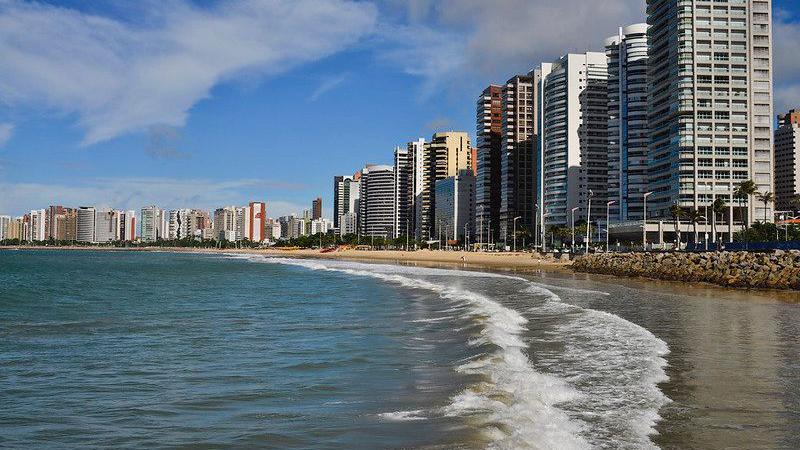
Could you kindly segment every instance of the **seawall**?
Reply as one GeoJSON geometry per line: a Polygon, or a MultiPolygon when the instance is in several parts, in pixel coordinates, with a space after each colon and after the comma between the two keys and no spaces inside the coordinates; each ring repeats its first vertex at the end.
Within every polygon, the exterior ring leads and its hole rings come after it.
{"type": "Polygon", "coordinates": [[[578,272],[633,277],[643,277],[662,280],[692,282],[704,282],[731,287],[800,290],[800,251],[777,251],[770,253],[731,252],[686,253],[679,252],[667,253],[602,253],[586,255],[575,260],[572,268],[578,272]]]}

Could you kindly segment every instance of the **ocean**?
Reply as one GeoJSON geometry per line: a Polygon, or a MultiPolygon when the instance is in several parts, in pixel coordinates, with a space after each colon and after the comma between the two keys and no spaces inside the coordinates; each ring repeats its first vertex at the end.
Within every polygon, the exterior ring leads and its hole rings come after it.
{"type": "Polygon", "coordinates": [[[288,449],[465,448],[651,448],[800,447],[800,308],[765,293],[748,293],[705,287],[548,273],[526,275],[429,267],[288,259],[241,255],[53,250],[0,252],[0,448],[265,448],[288,449]]]}

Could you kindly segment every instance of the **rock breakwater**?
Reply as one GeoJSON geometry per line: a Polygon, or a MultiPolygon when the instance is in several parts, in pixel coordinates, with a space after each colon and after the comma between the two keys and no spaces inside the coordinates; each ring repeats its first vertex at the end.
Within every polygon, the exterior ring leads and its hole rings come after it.
{"type": "Polygon", "coordinates": [[[574,261],[573,268],[579,272],[632,277],[643,277],[662,280],[692,282],[706,282],[729,287],[800,290],[800,251],[778,251],[771,253],[731,252],[684,253],[683,252],[663,253],[601,253],[582,256],[574,261]]]}

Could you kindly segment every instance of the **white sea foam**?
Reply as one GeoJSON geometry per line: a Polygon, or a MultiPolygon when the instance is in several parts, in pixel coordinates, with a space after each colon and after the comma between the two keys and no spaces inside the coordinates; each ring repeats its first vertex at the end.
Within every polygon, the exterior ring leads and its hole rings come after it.
{"type": "MultiPolygon", "coordinates": [[[[612,314],[566,304],[544,285],[513,276],[473,272],[335,261],[318,261],[255,257],[251,260],[300,266],[315,270],[337,271],[353,275],[371,277],[408,287],[436,292],[452,306],[444,311],[464,315],[481,325],[481,333],[470,340],[469,345],[492,344],[500,349],[466,361],[456,369],[464,373],[482,375],[487,381],[471,387],[457,396],[438,413],[470,418],[481,424],[494,448],[585,448],[597,444],[645,447],[653,445],[649,439],[659,418],[658,409],[669,400],[656,386],[666,380],[664,355],[669,352],[666,344],[641,327],[612,314]],[[566,351],[549,361],[546,357],[540,359],[548,366],[549,375],[536,371],[525,353],[528,345],[523,338],[527,321],[520,313],[482,295],[458,286],[453,277],[504,278],[526,282],[521,291],[545,300],[527,311],[533,315],[554,315],[566,319],[548,335],[553,340],[566,345],[566,351]],[[426,281],[411,276],[448,276],[449,283],[426,281]],[[614,429],[626,429],[625,436],[616,437],[606,429],[611,421],[614,429]],[[607,420],[596,420],[603,415],[607,420]]],[[[388,413],[384,419],[423,420],[423,416],[401,412],[388,413]]],[[[563,289],[594,295],[608,295],[603,292],[570,288],[563,289]]]]}
{"type": "Polygon", "coordinates": [[[401,411],[387,412],[378,414],[378,417],[382,420],[390,422],[399,422],[418,421],[422,421],[428,419],[424,415],[424,410],[411,410],[409,411],[401,411]]]}

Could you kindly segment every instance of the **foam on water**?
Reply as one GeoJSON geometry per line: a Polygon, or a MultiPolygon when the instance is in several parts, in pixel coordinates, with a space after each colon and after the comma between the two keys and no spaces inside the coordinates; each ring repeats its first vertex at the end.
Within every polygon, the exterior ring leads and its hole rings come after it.
{"type": "MultiPolygon", "coordinates": [[[[380,414],[382,420],[421,420],[436,414],[469,418],[481,427],[494,448],[585,448],[596,445],[653,446],[649,438],[659,417],[658,409],[669,400],[656,385],[666,380],[664,355],[669,352],[666,344],[641,327],[612,314],[565,304],[557,295],[542,285],[517,277],[499,274],[336,261],[318,261],[246,256],[253,261],[294,265],[314,270],[336,271],[356,276],[372,277],[409,288],[432,291],[448,302],[447,317],[455,313],[480,325],[480,333],[468,342],[473,346],[492,345],[498,349],[467,360],[456,369],[462,373],[478,375],[484,380],[454,397],[451,403],[439,411],[401,411],[380,414]],[[523,294],[541,299],[541,303],[525,310],[533,316],[557,316],[565,319],[549,334],[552,340],[567,346],[562,355],[540,359],[547,373],[535,370],[525,353],[529,345],[524,338],[528,320],[519,312],[487,297],[459,286],[451,281],[455,278],[501,278],[523,282],[523,294]],[[414,277],[446,276],[451,282],[434,282],[414,277]]],[[[603,292],[565,288],[601,296],[603,292]]],[[[427,322],[443,320],[437,317],[427,322]]]]}

